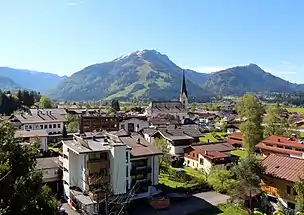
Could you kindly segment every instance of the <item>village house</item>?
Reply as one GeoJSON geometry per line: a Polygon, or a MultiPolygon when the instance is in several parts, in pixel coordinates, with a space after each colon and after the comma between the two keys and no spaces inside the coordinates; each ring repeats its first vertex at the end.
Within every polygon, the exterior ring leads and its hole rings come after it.
{"type": "Polygon", "coordinates": [[[293,187],[295,182],[304,177],[304,160],[296,158],[273,154],[271,154],[263,160],[261,165],[266,169],[263,178],[262,176],[261,185],[262,191],[266,194],[267,200],[272,206],[277,207],[279,201],[287,208],[294,210],[296,203],[295,197],[296,193],[293,187]]]}
{"type": "Polygon", "coordinates": [[[150,133],[150,130],[146,130],[151,135],[149,135],[143,131],[145,136],[146,140],[150,140],[151,144],[152,143],[157,139],[161,139],[165,140],[168,144],[169,153],[172,155],[177,156],[182,156],[184,152],[184,148],[194,143],[200,142],[199,138],[203,136],[203,134],[198,127],[195,127],[170,125],[170,126],[156,128],[154,133],[150,133]]]}
{"type": "Polygon", "coordinates": [[[33,115],[37,115],[38,113],[39,112],[43,114],[52,113],[50,114],[56,115],[54,116],[60,115],[64,117],[67,115],[66,109],[62,108],[50,108],[46,109],[40,108],[32,108],[31,107],[30,112],[33,115]]]}
{"type": "Polygon", "coordinates": [[[37,169],[42,171],[43,178],[43,182],[45,182],[51,189],[53,193],[57,193],[60,189],[62,186],[61,182],[62,183],[61,179],[62,175],[62,171],[59,167],[59,158],[57,157],[49,157],[45,158],[37,158],[37,165],[36,167],[37,169]]]}
{"type": "Polygon", "coordinates": [[[66,197],[73,206],[77,205],[82,208],[90,208],[91,212],[93,209],[93,200],[97,201],[105,196],[105,189],[98,189],[102,186],[108,187],[112,195],[126,195],[135,199],[148,197],[158,193],[155,187],[158,183],[159,169],[159,157],[162,153],[149,143],[139,134],[131,134],[122,129],[118,131],[95,133],[87,133],[80,136],[74,135],[73,140],[66,140],[62,141],[63,145],[63,170],[64,192],[66,197]]]}
{"type": "Polygon", "coordinates": [[[49,150],[48,149],[48,134],[46,130],[16,130],[15,133],[15,138],[19,138],[21,139],[23,143],[31,143],[37,141],[40,147],[40,150],[45,151],[49,150]]]}
{"type": "Polygon", "coordinates": [[[229,144],[225,142],[219,142],[215,143],[194,144],[185,148],[184,151],[184,165],[196,169],[201,169],[208,174],[209,174],[213,166],[220,169],[229,169],[232,165],[238,161],[239,157],[231,154],[231,151],[235,149],[234,147],[229,144]]]}
{"type": "Polygon", "coordinates": [[[304,150],[304,141],[301,139],[296,138],[296,136],[289,137],[279,136],[269,136],[261,142],[260,143],[256,145],[256,147],[260,152],[263,156],[267,156],[272,153],[280,155],[282,155],[300,158],[304,158],[303,156],[304,150]]]}
{"type": "Polygon", "coordinates": [[[242,140],[243,136],[242,138],[243,134],[241,132],[237,131],[237,132],[232,133],[227,136],[226,141],[228,143],[237,148],[242,148],[243,146],[242,140]]]}
{"type": "Polygon", "coordinates": [[[47,135],[58,136],[62,136],[63,126],[66,121],[65,117],[61,115],[56,115],[51,112],[48,112],[44,113],[38,110],[37,114],[18,114],[12,115],[9,119],[12,124],[17,128],[21,130],[44,130],[49,134],[47,135]]]}

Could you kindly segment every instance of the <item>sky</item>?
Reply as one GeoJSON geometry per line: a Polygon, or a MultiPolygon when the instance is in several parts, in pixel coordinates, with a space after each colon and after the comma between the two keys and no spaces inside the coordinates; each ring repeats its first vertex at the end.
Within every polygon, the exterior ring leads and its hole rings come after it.
{"type": "Polygon", "coordinates": [[[193,69],[200,72],[212,72],[234,66],[255,63],[268,72],[293,82],[304,83],[304,1],[298,0],[228,0],[80,0],[32,0],[28,1],[18,0],[0,1],[0,66],[6,66],[65,75],[69,75],[80,70],[89,65],[113,60],[121,55],[141,49],[154,49],[169,56],[172,61],[181,67],[193,69]]]}

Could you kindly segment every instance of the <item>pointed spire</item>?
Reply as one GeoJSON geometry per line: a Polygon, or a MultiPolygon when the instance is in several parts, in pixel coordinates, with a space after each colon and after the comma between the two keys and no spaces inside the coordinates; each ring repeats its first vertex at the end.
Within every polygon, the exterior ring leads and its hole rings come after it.
{"type": "Polygon", "coordinates": [[[185,93],[186,97],[188,97],[186,86],[186,82],[185,77],[184,68],[182,71],[182,81],[181,90],[181,94],[185,93]]]}

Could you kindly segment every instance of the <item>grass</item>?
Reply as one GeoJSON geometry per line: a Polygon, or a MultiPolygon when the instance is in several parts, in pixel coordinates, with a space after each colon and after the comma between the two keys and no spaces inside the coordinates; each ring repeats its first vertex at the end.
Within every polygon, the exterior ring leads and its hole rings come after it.
{"type": "Polygon", "coordinates": [[[226,132],[215,132],[214,134],[217,134],[213,136],[213,134],[214,133],[206,133],[203,135],[205,136],[200,138],[200,142],[208,142],[208,138],[210,142],[216,142],[220,141],[215,137],[217,136],[222,139],[224,139],[227,134],[226,132]]]}
{"type": "Polygon", "coordinates": [[[246,150],[236,149],[238,150],[234,150],[230,152],[232,153],[230,154],[235,155],[240,157],[240,159],[245,158],[247,154],[246,150]]]}
{"type": "Polygon", "coordinates": [[[302,114],[304,114],[304,107],[292,107],[290,108],[285,108],[290,112],[296,112],[302,114]]]}
{"type": "Polygon", "coordinates": [[[249,214],[247,210],[241,208],[230,204],[221,204],[216,207],[213,207],[206,209],[193,213],[189,214],[190,215],[247,215],[249,214]]]}

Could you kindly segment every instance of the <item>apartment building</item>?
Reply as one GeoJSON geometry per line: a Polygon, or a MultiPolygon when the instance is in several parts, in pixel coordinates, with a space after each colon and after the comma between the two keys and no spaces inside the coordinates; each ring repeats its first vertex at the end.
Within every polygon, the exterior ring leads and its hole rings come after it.
{"type": "Polygon", "coordinates": [[[62,133],[64,123],[66,120],[64,116],[62,115],[56,115],[51,112],[47,112],[37,111],[37,113],[35,114],[20,114],[12,115],[9,119],[12,124],[16,127],[21,130],[45,130],[50,135],[61,135],[62,133]]]}
{"type": "Polygon", "coordinates": [[[47,131],[43,130],[16,130],[15,133],[15,138],[19,138],[21,139],[23,143],[30,143],[34,141],[38,140],[38,144],[40,145],[40,149],[43,151],[47,151],[48,149],[48,135],[47,131]]]}
{"type": "Polygon", "coordinates": [[[70,204],[82,208],[90,208],[94,210],[96,202],[104,196],[106,191],[109,191],[110,196],[125,195],[130,196],[131,194],[132,199],[147,197],[152,195],[157,192],[154,186],[158,184],[159,166],[159,156],[162,153],[137,134],[131,134],[123,130],[114,132],[88,133],[80,135],[74,135],[73,140],[66,140],[62,141],[63,145],[63,158],[61,158],[63,166],[63,173],[64,193],[70,204]]]}

